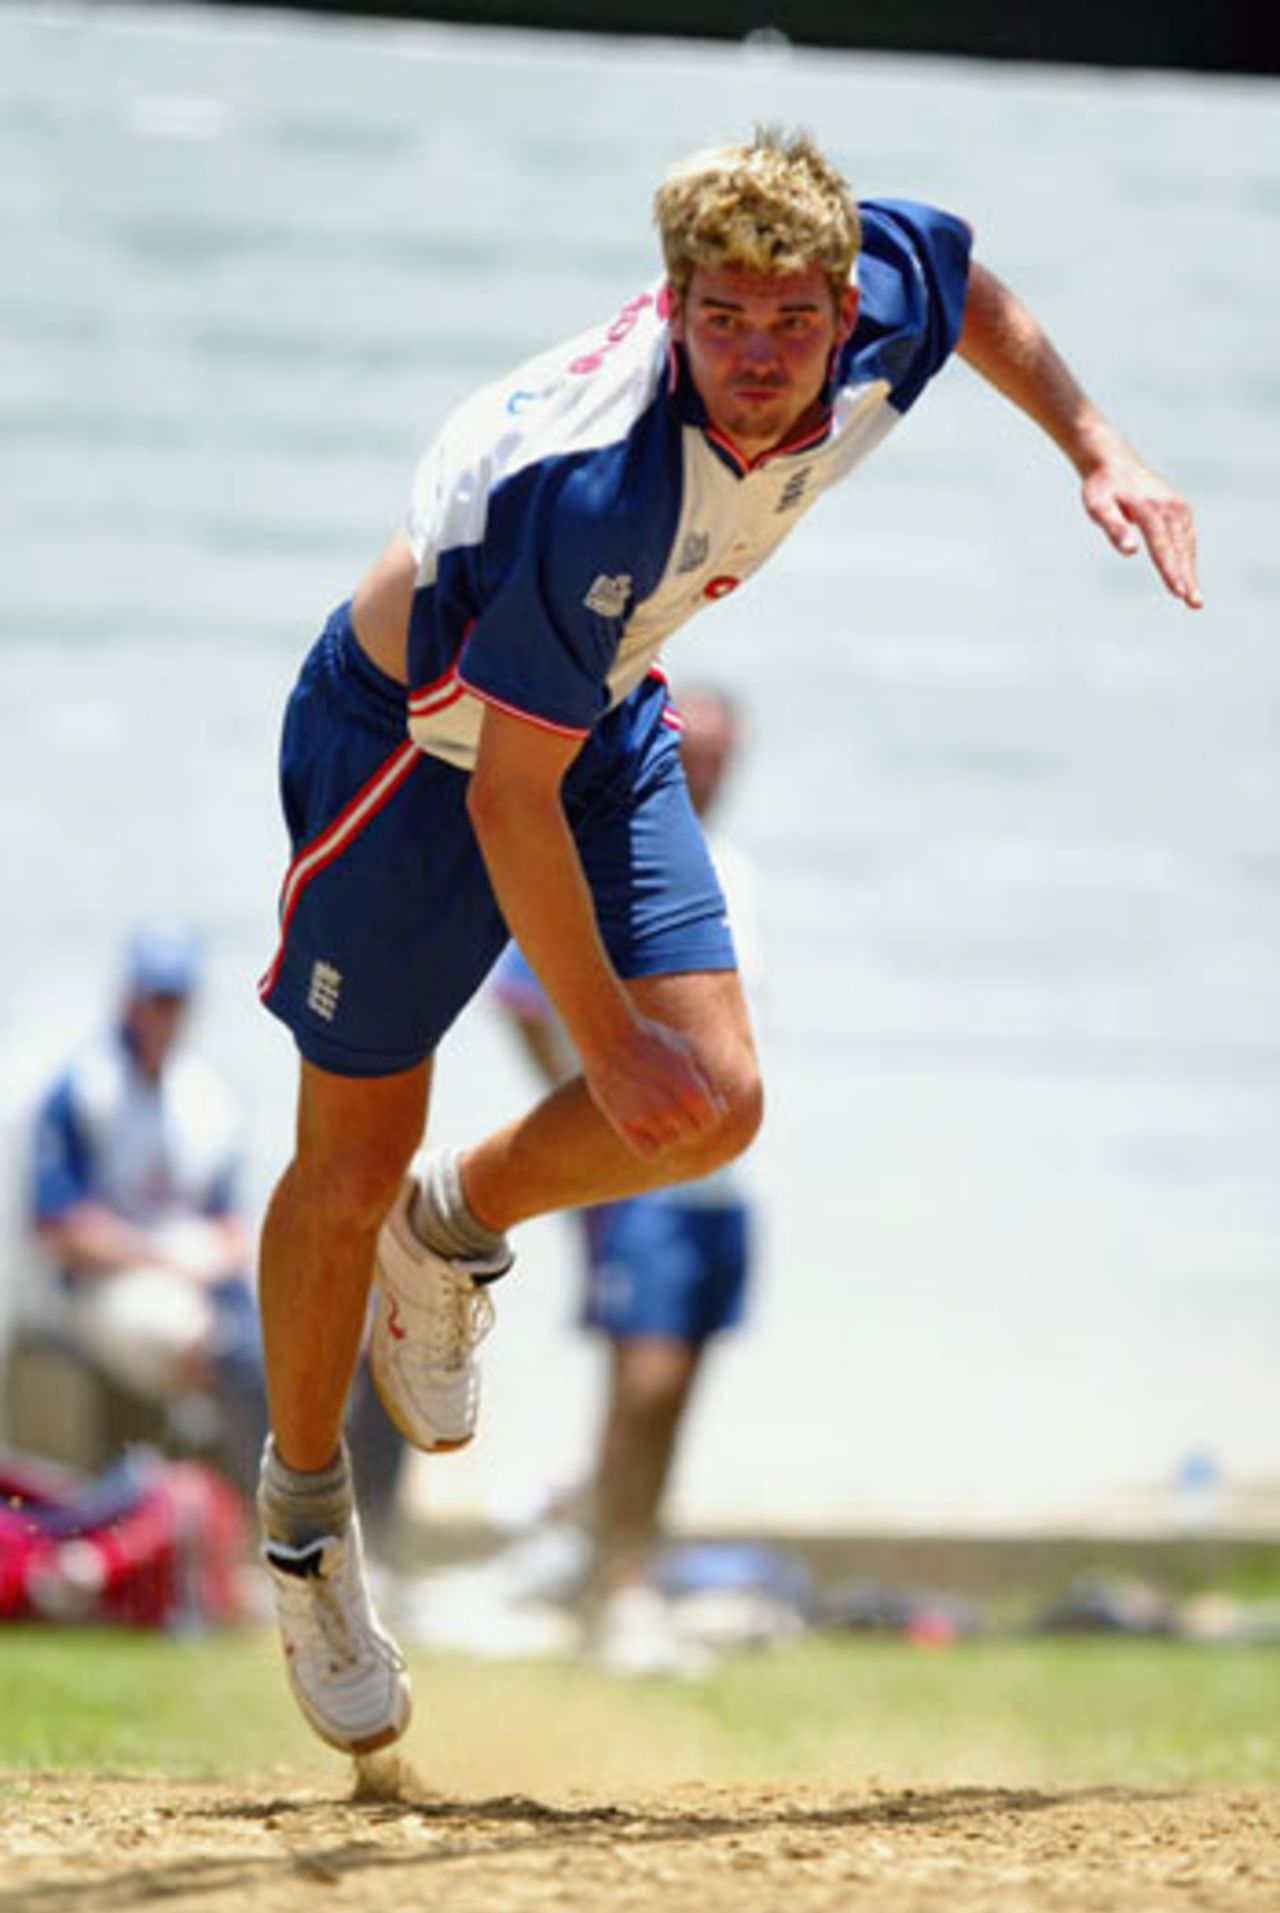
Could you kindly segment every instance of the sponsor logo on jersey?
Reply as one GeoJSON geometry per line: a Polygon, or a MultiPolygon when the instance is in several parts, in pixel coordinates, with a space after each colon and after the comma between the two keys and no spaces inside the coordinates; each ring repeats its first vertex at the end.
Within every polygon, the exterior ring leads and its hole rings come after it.
{"type": "Polygon", "coordinates": [[[793,510],[799,506],[807,490],[812,473],[812,466],[807,466],[798,469],[789,476],[779,498],[775,511],[779,514],[793,510]]]}
{"type": "Polygon", "coordinates": [[[704,532],[693,531],[687,534],[682,543],[676,567],[676,575],[683,575],[701,568],[706,563],[710,553],[710,535],[704,532]]]}
{"type": "Polygon", "coordinates": [[[622,573],[615,576],[598,575],[583,600],[584,605],[590,610],[605,618],[615,618],[623,616],[631,594],[633,581],[630,574],[622,573]]]}
{"type": "Polygon", "coordinates": [[[708,581],[703,590],[704,597],[710,600],[715,600],[725,597],[735,589],[741,581],[736,577],[729,575],[718,575],[708,581]]]}
{"type": "Polygon", "coordinates": [[[581,375],[597,371],[603,364],[607,355],[618,348],[634,329],[642,312],[654,303],[652,295],[645,292],[628,302],[608,327],[600,344],[595,350],[581,355],[570,362],[568,367],[569,373],[581,375]]]}

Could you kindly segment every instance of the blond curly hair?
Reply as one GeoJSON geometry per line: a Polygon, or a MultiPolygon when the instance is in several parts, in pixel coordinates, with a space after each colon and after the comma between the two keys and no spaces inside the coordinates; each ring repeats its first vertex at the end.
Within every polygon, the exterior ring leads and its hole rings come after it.
{"type": "Polygon", "coordinates": [[[681,299],[696,268],[735,265],[773,274],[793,273],[819,265],[827,276],[837,303],[851,279],[860,242],[859,214],[849,186],[804,130],[789,134],[771,126],[759,126],[750,142],[723,145],[697,152],[673,167],[655,193],[653,208],[669,280],[681,299]]]}

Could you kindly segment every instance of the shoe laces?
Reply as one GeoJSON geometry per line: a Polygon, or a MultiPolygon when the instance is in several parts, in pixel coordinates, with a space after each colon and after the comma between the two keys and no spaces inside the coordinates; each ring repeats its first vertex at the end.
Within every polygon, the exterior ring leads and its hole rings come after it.
{"type": "Polygon", "coordinates": [[[430,1364],[448,1369],[464,1367],[471,1352],[491,1330],[495,1321],[494,1304],[485,1287],[477,1283],[464,1267],[450,1266],[440,1279],[436,1306],[429,1310],[425,1340],[430,1364]]]}

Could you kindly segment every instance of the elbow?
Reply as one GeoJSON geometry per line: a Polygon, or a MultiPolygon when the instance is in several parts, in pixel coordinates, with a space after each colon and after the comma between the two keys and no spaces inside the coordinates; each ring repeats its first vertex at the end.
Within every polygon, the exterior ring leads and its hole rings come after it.
{"type": "Polygon", "coordinates": [[[482,844],[500,831],[511,807],[511,793],[497,780],[484,774],[483,766],[478,766],[469,779],[465,799],[467,815],[473,830],[482,844]]]}
{"type": "Polygon", "coordinates": [[[482,763],[473,772],[468,783],[465,802],[468,818],[481,846],[498,845],[529,829],[541,830],[562,815],[558,788],[532,784],[507,776],[488,775],[482,763]]]}

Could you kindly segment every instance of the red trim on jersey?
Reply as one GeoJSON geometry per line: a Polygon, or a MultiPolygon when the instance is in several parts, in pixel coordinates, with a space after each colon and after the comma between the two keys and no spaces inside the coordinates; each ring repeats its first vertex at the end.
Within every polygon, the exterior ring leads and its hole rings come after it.
{"type": "Polygon", "coordinates": [[[746,475],[779,457],[800,453],[814,448],[828,437],[832,420],[828,417],[804,436],[783,443],[749,459],[743,454],[732,440],[709,421],[702,428],[707,439],[731,459],[740,475],[746,475]]]}
{"type": "Polygon", "coordinates": [[[740,475],[744,475],[751,470],[751,461],[746,458],[730,438],[709,422],[703,428],[705,435],[709,441],[729,457],[740,475]]]}
{"type": "Polygon", "coordinates": [[[458,660],[476,622],[473,616],[465,626],[460,636],[450,664],[435,680],[410,689],[407,700],[409,711],[415,715],[422,715],[455,700],[462,693],[456,689],[458,660]],[[449,692],[436,702],[435,693],[449,692]]]}
{"type": "Polygon", "coordinates": [[[274,988],[283,958],[290,922],[303,892],[312,878],[335,859],[395,794],[421,756],[418,746],[410,739],[396,748],[371,778],[366,781],[328,827],[291,864],[282,885],[279,904],[280,940],[274,959],[259,984],[259,993],[264,999],[274,988]]]}
{"type": "Polygon", "coordinates": [[[808,436],[796,439],[785,444],[764,457],[769,458],[786,454],[795,454],[812,449],[823,442],[830,435],[831,421],[829,417],[819,423],[808,436]]]}
{"type": "Polygon", "coordinates": [[[444,678],[436,681],[437,686],[443,684],[446,688],[431,697],[434,686],[409,698],[408,709],[411,720],[434,715],[459,700],[465,693],[465,688],[455,670],[451,670],[444,678]]]}
{"type": "Polygon", "coordinates": [[[461,642],[451,663],[437,678],[423,685],[411,688],[409,692],[409,702],[428,696],[451,681],[456,673],[456,659],[461,649],[461,642]]]}
{"type": "Polygon", "coordinates": [[[482,702],[544,730],[567,737],[584,738],[590,734],[590,727],[570,726],[541,717],[478,688],[460,677],[459,683],[462,690],[474,696],[482,702]]]}

